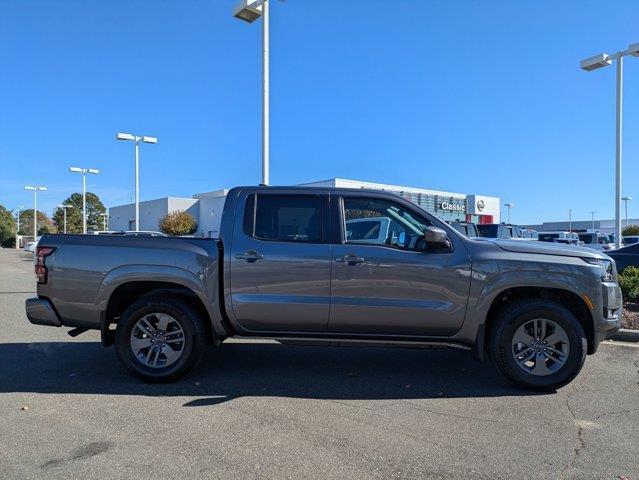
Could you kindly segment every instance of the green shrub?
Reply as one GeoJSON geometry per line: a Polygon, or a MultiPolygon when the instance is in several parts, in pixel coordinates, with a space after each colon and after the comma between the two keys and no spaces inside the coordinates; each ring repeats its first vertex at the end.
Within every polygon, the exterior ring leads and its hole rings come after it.
{"type": "Polygon", "coordinates": [[[622,230],[622,236],[632,236],[639,235],[639,225],[629,225],[622,230]]]}
{"type": "Polygon", "coordinates": [[[639,297],[639,267],[631,266],[627,266],[619,275],[619,284],[622,290],[623,295],[625,300],[637,300],[639,297]]]}
{"type": "Polygon", "coordinates": [[[197,223],[190,213],[179,210],[166,214],[159,222],[159,227],[162,232],[168,235],[175,236],[193,234],[197,229],[197,223]]]}

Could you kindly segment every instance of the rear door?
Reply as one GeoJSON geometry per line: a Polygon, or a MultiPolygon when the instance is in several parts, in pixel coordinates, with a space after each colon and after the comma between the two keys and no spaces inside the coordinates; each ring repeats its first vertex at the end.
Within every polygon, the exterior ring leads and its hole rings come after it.
{"type": "Polygon", "coordinates": [[[328,196],[319,194],[266,193],[261,190],[238,199],[230,257],[230,298],[233,320],[240,329],[249,332],[321,332],[325,330],[329,315],[330,295],[331,245],[326,240],[327,206],[328,196]]]}
{"type": "Polygon", "coordinates": [[[333,264],[329,332],[366,335],[446,336],[457,331],[463,324],[470,284],[471,265],[469,257],[460,239],[451,232],[452,251],[424,251],[423,229],[433,224],[417,208],[399,198],[394,202],[386,196],[381,197],[345,194],[342,198],[332,198],[334,217],[339,217],[342,227],[341,239],[333,247],[333,264]],[[349,219],[387,217],[391,219],[388,234],[383,243],[350,242],[345,233],[349,219]]]}

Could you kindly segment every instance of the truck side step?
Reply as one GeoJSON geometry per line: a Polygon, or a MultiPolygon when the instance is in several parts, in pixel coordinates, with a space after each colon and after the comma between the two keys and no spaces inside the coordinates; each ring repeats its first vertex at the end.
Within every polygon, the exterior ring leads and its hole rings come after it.
{"type": "Polygon", "coordinates": [[[87,328],[77,327],[72,329],[67,332],[69,336],[73,337],[77,337],[79,335],[88,331],[89,329],[87,328]]]}

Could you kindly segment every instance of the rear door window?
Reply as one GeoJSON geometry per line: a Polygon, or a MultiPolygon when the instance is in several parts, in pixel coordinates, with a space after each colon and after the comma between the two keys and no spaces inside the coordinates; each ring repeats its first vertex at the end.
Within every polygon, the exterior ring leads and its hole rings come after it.
{"type": "Polygon", "coordinates": [[[243,227],[246,234],[258,239],[268,241],[322,243],[322,204],[321,197],[314,195],[280,195],[258,194],[248,198],[245,206],[243,227]]]}

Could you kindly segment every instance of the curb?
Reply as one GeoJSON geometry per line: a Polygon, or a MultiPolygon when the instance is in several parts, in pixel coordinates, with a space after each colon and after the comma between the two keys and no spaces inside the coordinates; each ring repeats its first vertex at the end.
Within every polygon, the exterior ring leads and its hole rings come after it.
{"type": "Polygon", "coordinates": [[[627,329],[621,329],[607,339],[611,340],[629,342],[639,342],[639,330],[627,329]]]}

